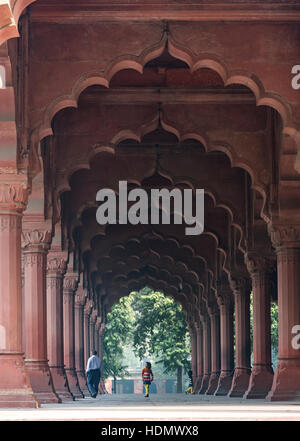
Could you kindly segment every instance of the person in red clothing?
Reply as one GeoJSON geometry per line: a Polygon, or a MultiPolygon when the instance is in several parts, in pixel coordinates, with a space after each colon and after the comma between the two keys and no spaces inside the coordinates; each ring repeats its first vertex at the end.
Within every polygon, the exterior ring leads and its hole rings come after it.
{"type": "Polygon", "coordinates": [[[154,378],[151,368],[151,364],[150,362],[146,362],[146,366],[145,367],[142,371],[142,375],[143,383],[145,387],[145,397],[149,397],[149,386],[153,380],[154,378]]]}

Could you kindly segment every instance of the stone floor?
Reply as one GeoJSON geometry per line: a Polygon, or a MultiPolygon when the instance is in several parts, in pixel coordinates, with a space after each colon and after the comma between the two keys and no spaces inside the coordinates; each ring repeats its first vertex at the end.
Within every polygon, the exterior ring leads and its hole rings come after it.
{"type": "Polygon", "coordinates": [[[125,394],[123,395],[100,395],[96,399],[86,398],[73,402],[43,405],[40,409],[0,409],[0,421],[121,421],[128,420],[141,421],[145,420],[168,421],[273,421],[300,421],[300,402],[282,402],[270,403],[264,400],[250,400],[196,395],[192,396],[183,394],[150,395],[148,400],[142,395],[125,394]]]}

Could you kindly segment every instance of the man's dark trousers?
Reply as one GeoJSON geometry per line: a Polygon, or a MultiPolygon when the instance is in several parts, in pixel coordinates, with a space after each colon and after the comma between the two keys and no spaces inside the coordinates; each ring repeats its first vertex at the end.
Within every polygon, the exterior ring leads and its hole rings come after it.
{"type": "Polygon", "coordinates": [[[96,395],[98,394],[98,390],[100,379],[101,374],[100,369],[93,369],[95,370],[90,370],[87,372],[88,380],[88,386],[92,396],[96,395]]]}

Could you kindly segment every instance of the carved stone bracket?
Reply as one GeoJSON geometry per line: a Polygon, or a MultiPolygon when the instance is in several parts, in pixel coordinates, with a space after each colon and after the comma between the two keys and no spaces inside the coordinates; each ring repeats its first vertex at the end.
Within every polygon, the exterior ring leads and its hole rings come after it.
{"type": "Polygon", "coordinates": [[[273,246],[277,249],[282,247],[291,248],[300,248],[300,224],[282,224],[268,223],[268,232],[270,236],[273,246]]]}

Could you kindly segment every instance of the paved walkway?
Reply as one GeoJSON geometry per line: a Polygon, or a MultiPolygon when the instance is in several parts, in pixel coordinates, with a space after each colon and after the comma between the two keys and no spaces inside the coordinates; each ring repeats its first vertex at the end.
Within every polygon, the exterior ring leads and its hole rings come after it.
{"type": "Polygon", "coordinates": [[[170,394],[161,395],[153,394],[147,400],[143,395],[123,394],[121,395],[101,395],[95,399],[87,398],[72,402],[44,405],[39,409],[0,409],[0,421],[119,421],[130,420],[141,421],[145,420],[168,421],[269,421],[300,421],[300,402],[282,402],[270,403],[264,400],[246,400],[230,398],[204,396],[200,395],[170,394]]]}

